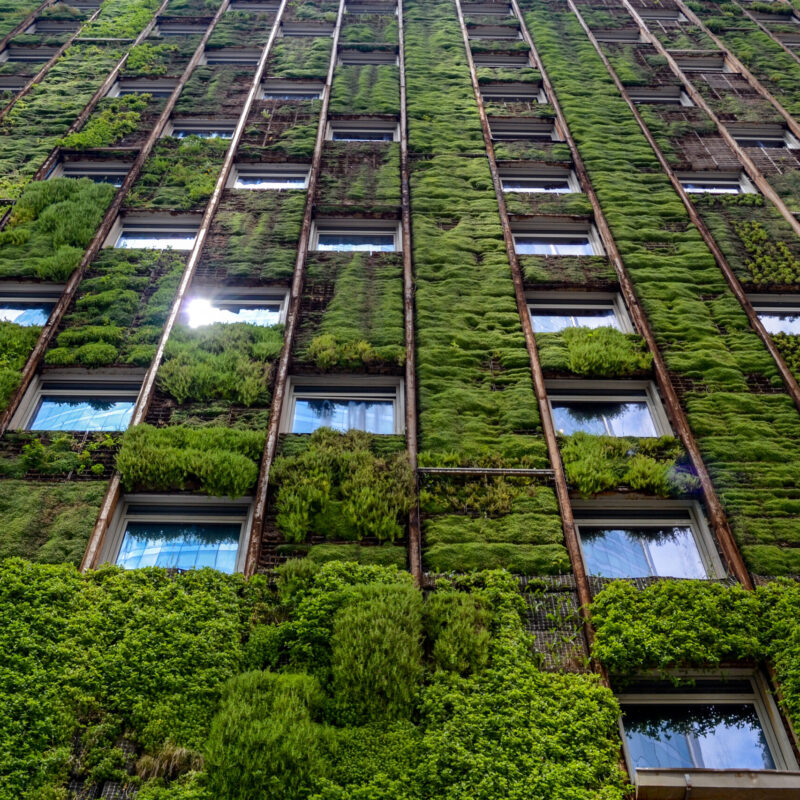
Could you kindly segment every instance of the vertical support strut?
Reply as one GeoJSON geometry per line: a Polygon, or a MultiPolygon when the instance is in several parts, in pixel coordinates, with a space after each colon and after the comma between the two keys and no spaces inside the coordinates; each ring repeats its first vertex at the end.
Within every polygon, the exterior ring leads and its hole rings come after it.
{"type": "Polygon", "coordinates": [[[343,18],[345,0],[339,0],[336,23],[333,31],[331,57],[323,91],[322,104],[308,184],[308,188],[286,320],[284,342],[278,364],[265,445],[255,494],[253,520],[249,534],[244,572],[248,577],[254,573],[259,559],[266,509],[270,470],[277,451],[280,422],[286,390],[291,353],[298,327],[301,297],[303,289],[315,199],[319,178],[333,77],[337,59],[338,46],[343,18]]]}
{"type": "Polygon", "coordinates": [[[541,72],[543,85],[555,112],[571,151],[576,171],[591,203],[595,221],[604,245],[617,274],[621,290],[636,328],[643,337],[653,357],[653,366],[656,380],[673,427],[686,450],[701,485],[711,523],[728,567],[739,582],[748,587],[752,586],[752,581],[737,546],[722,506],[669,376],[667,368],[648,320],[641,306],[632,281],[624,265],[574,139],[567,124],[557,97],[522,16],[517,0],[511,0],[511,4],[520,21],[524,39],[529,45],[541,72]]]}
{"type": "Polygon", "coordinates": [[[404,17],[403,0],[398,0],[399,77],[400,91],[400,162],[401,184],[401,221],[403,260],[403,290],[405,357],[405,424],[407,448],[410,465],[415,477],[415,491],[414,504],[409,515],[409,539],[408,554],[410,571],[419,586],[422,579],[422,550],[417,478],[418,454],[418,420],[416,374],[414,286],[414,271],[412,251],[408,146],[407,93],[405,70],[404,17]]]}
{"type": "Polygon", "coordinates": [[[626,102],[660,164],[683,203],[692,222],[699,231],[704,241],[711,251],[729,286],[744,310],[752,328],[762,341],[775,361],[787,391],[800,411],[800,385],[783,358],[771,337],[764,327],[735,273],[658,144],[629,94],[573,0],[567,0],[568,4],[605,66],[616,87],[626,102]]]}
{"type": "MultiPolygon", "coordinates": [[[[479,112],[489,166],[498,205],[505,246],[514,286],[516,303],[528,352],[534,387],[545,441],[554,476],[554,481],[566,546],[574,575],[583,627],[587,642],[591,646],[593,639],[593,631],[588,620],[588,607],[591,602],[591,595],[569,497],[569,491],[558,446],[555,429],[549,409],[545,382],[526,299],[522,271],[519,264],[504,196],[489,124],[481,92],[476,69],[469,42],[469,37],[460,0],[454,0],[464,42],[475,97],[479,112]]],[[[522,19],[516,6],[514,10],[522,29],[522,19]]]]}

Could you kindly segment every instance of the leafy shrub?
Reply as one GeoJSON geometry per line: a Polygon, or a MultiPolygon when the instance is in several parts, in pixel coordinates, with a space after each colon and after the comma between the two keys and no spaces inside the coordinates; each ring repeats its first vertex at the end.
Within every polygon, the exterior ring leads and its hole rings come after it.
{"type": "Polygon", "coordinates": [[[557,334],[537,334],[536,338],[543,369],[568,372],[587,377],[625,377],[649,371],[652,363],[652,356],[647,350],[646,344],[641,336],[623,333],[611,327],[602,327],[594,329],[580,327],[569,328],[557,334]]]}
{"type": "Polygon", "coordinates": [[[333,539],[360,539],[366,536],[374,536],[382,540],[393,540],[403,535],[404,525],[400,521],[412,507],[413,478],[405,452],[381,459],[370,451],[372,436],[356,430],[341,434],[329,429],[319,429],[309,436],[307,447],[298,454],[276,458],[271,472],[278,487],[276,498],[277,524],[288,541],[301,542],[314,533],[333,539]]]}
{"type": "Polygon", "coordinates": [[[240,497],[253,487],[258,475],[258,463],[263,449],[265,436],[264,432],[218,427],[179,427],[157,428],[144,423],[131,428],[122,436],[122,445],[117,456],[116,465],[122,476],[123,485],[130,491],[134,489],[159,491],[195,489],[210,495],[219,496],[240,497]]]}
{"type": "Polygon", "coordinates": [[[339,724],[362,724],[377,720],[409,717],[414,706],[422,676],[422,597],[416,588],[409,584],[389,585],[373,584],[359,588],[334,616],[331,643],[331,689],[335,698],[335,717],[339,724]]]}
{"type": "Polygon", "coordinates": [[[0,409],[5,407],[20,381],[20,373],[31,351],[35,345],[41,331],[40,326],[21,326],[10,322],[0,321],[0,409]]]}
{"type": "Polygon", "coordinates": [[[205,751],[205,760],[209,787],[213,795],[231,800],[300,800],[308,796],[309,786],[326,771],[325,748],[327,730],[313,721],[322,704],[324,695],[318,682],[308,674],[278,674],[267,672],[246,672],[231,679],[223,689],[221,707],[212,723],[205,751]]]}
{"type": "Polygon", "coordinates": [[[488,628],[490,617],[488,610],[482,606],[479,598],[463,593],[441,591],[431,594],[425,606],[425,627],[427,638],[433,642],[432,659],[437,669],[446,670],[464,675],[477,673],[487,665],[488,661],[490,636],[488,628]]]}
{"type": "Polygon", "coordinates": [[[184,326],[176,326],[166,346],[165,359],[159,370],[157,378],[159,387],[176,399],[179,403],[220,399],[246,406],[269,405],[267,385],[271,362],[279,353],[283,344],[282,327],[264,327],[240,323],[216,323],[191,330],[184,326]]]}
{"type": "Polygon", "coordinates": [[[136,131],[140,122],[142,112],[148,107],[149,95],[131,95],[101,100],[98,108],[81,130],[75,132],[63,138],[59,143],[62,147],[81,150],[109,146],[122,139],[125,135],[136,131]]]}

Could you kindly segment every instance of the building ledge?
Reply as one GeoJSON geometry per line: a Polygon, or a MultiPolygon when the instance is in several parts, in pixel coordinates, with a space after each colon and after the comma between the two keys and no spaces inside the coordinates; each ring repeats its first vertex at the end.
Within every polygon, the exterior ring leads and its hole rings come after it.
{"type": "Polygon", "coordinates": [[[787,800],[800,797],[800,772],[693,769],[636,769],[636,800],[717,800],[724,796],[725,800],[787,800]]]}

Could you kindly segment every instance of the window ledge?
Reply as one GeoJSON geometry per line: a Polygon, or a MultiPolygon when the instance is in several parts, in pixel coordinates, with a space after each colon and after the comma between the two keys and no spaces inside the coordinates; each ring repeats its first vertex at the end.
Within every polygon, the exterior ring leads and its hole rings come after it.
{"type": "Polygon", "coordinates": [[[636,769],[636,800],[683,800],[687,798],[694,800],[716,800],[724,794],[725,800],[785,800],[798,797],[800,786],[800,772],[696,769],[649,769],[636,769]]]}

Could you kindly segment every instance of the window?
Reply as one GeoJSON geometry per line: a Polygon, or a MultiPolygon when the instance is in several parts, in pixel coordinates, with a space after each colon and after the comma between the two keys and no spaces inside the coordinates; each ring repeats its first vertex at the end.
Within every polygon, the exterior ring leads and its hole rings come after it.
{"type": "Polygon", "coordinates": [[[12,420],[12,428],[42,431],[123,431],[128,427],[144,374],[144,370],[125,370],[123,374],[115,370],[74,370],[46,371],[32,382],[12,420]]]}
{"type": "MultiPolygon", "coordinates": [[[[760,675],[746,670],[727,670],[724,677],[694,677],[694,687],[675,687],[671,682],[652,680],[636,682],[630,691],[618,696],[623,711],[622,720],[626,757],[633,770],[647,770],[701,769],[708,770],[756,770],[797,769],[796,764],[773,701],[760,675]]],[[[755,790],[752,798],[764,797],[755,790]]]]}
{"type": "Polygon", "coordinates": [[[502,187],[505,192],[534,193],[545,193],[556,194],[580,192],[581,188],[575,173],[571,169],[540,167],[525,169],[519,169],[512,167],[501,167],[500,172],[502,187]]]}
{"type": "Polygon", "coordinates": [[[200,36],[206,31],[207,25],[200,23],[185,22],[180,20],[164,20],[160,21],[154,33],[163,37],[190,36],[196,35],[200,36]]]}
{"type": "Polygon", "coordinates": [[[220,290],[210,287],[206,290],[198,288],[185,302],[182,309],[183,322],[191,328],[195,328],[216,323],[245,323],[265,327],[280,324],[285,320],[287,294],[285,290],[271,291],[264,289],[232,289],[220,290]]]}
{"type": "Polygon", "coordinates": [[[774,34],[786,47],[794,49],[800,48],[800,34],[792,33],[774,32],[774,34]]]}
{"type": "Polygon", "coordinates": [[[64,287],[56,284],[18,283],[2,283],[0,287],[0,321],[13,323],[24,327],[45,325],[52,311],[62,294],[64,287]]]}
{"type": "Polygon", "coordinates": [[[636,104],[664,104],[684,106],[694,106],[693,102],[681,85],[665,85],[656,87],[627,87],[628,93],[632,101],[636,104]]]}
{"type": "Polygon", "coordinates": [[[755,189],[743,173],[707,172],[700,172],[696,173],[680,173],[678,177],[684,189],[690,194],[731,194],[754,193],[755,189]]]}
{"type": "Polygon", "coordinates": [[[563,141],[554,123],[532,119],[521,119],[490,117],[489,120],[492,139],[496,141],[523,140],[563,141]]]}
{"type": "Polygon", "coordinates": [[[721,54],[697,55],[672,53],[673,56],[678,66],[682,71],[695,72],[730,72],[733,70],[728,69],[725,62],[724,56],[721,54]]]}
{"type": "Polygon", "coordinates": [[[487,83],[481,85],[481,94],[485,102],[536,103],[546,103],[547,99],[539,83],[506,82],[508,83],[487,83]]]}
{"type": "Polygon", "coordinates": [[[82,24],[80,20],[65,20],[37,18],[33,25],[26,29],[23,33],[32,34],[30,33],[43,34],[55,34],[71,32],[76,32],[82,24]]]}
{"type": "Polygon", "coordinates": [[[275,100],[314,100],[321,99],[324,88],[323,84],[319,82],[271,81],[267,81],[263,84],[262,95],[262,99],[275,100]]]}
{"type": "Polygon", "coordinates": [[[339,55],[339,63],[342,65],[398,65],[398,56],[396,50],[369,50],[365,51],[357,50],[350,50],[342,49],[339,55]]]}
{"type": "Polygon", "coordinates": [[[483,52],[473,54],[473,58],[477,67],[504,69],[513,68],[521,68],[532,67],[531,58],[529,53],[502,53],[483,52]]]}
{"type": "Polygon", "coordinates": [[[129,170],[129,165],[118,161],[67,161],[62,163],[47,177],[88,178],[97,183],[109,183],[116,187],[120,187],[129,170]]]}
{"type": "Polygon", "coordinates": [[[773,295],[760,295],[750,299],[759,319],[769,334],[779,334],[800,335],[800,297],[773,295]]]}
{"type": "Polygon", "coordinates": [[[282,164],[237,164],[232,171],[228,184],[229,188],[253,190],[304,190],[307,186],[309,171],[309,167],[305,165],[280,163],[282,164]]]}
{"type": "Polygon", "coordinates": [[[312,229],[312,249],[319,251],[358,252],[394,252],[400,249],[400,239],[397,222],[354,219],[349,218],[341,220],[316,220],[312,229]]]}
{"type": "Polygon", "coordinates": [[[598,41],[608,43],[638,43],[642,40],[639,27],[631,28],[611,29],[594,31],[594,34],[598,41]]]}
{"type": "Polygon", "coordinates": [[[554,425],[559,434],[568,435],[578,432],[617,437],[631,436],[640,437],[655,437],[671,434],[670,427],[653,384],[628,381],[555,381],[549,383],[548,394],[554,425]]]}
{"type": "Polygon", "coordinates": [[[666,577],[688,579],[703,579],[711,577],[721,577],[725,574],[704,519],[696,505],[677,502],[660,502],[636,501],[634,508],[612,508],[598,502],[575,505],[574,511],[586,567],[589,574],[606,578],[666,577]]]}
{"type": "Polygon", "coordinates": [[[176,118],[166,127],[164,135],[181,139],[191,136],[207,139],[216,138],[231,139],[236,125],[236,120],[191,118],[176,118]]]}
{"type": "Polygon", "coordinates": [[[260,60],[261,51],[255,48],[241,48],[229,47],[231,48],[206,49],[204,59],[206,65],[223,65],[227,64],[236,65],[256,66],[260,60]]]}
{"type": "Polygon", "coordinates": [[[290,400],[284,412],[283,426],[284,432],[299,433],[311,433],[321,427],[328,427],[341,432],[356,430],[385,435],[403,433],[403,418],[401,396],[401,382],[396,379],[371,379],[361,376],[348,379],[343,377],[335,383],[329,379],[295,378],[290,379],[290,400]]]}
{"type": "Polygon", "coordinates": [[[151,566],[182,570],[197,569],[209,567],[228,574],[242,569],[244,554],[242,545],[251,521],[251,505],[249,501],[231,501],[224,498],[174,495],[126,495],[112,520],[101,554],[102,561],[114,563],[126,569],[134,569],[151,566]]]}
{"type": "Polygon", "coordinates": [[[17,92],[25,86],[29,79],[28,77],[15,75],[0,75],[0,92],[4,91],[17,92]]]}
{"type": "Polygon", "coordinates": [[[530,299],[528,305],[534,332],[539,333],[554,333],[573,327],[585,327],[589,328],[610,327],[627,332],[633,331],[620,296],[616,294],[594,293],[558,295],[554,294],[550,297],[544,297],[538,292],[535,299],[530,299]]]}
{"type": "Polygon", "coordinates": [[[0,53],[0,63],[6,62],[11,63],[43,63],[47,61],[57,52],[58,48],[51,46],[45,46],[23,47],[11,45],[0,53]]]}
{"type": "Polygon", "coordinates": [[[257,12],[277,12],[279,8],[280,3],[269,0],[232,0],[227,10],[232,11],[257,12]]]}
{"type": "Polygon", "coordinates": [[[465,16],[476,16],[480,17],[487,16],[508,16],[512,14],[511,6],[506,3],[495,3],[462,3],[462,10],[465,16]]]}
{"type": "Polygon", "coordinates": [[[395,2],[382,2],[379,0],[351,0],[346,5],[345,12],[355,14],[395,14],[397,11],[397,6],[395,2]]]}
{"type": "Polygon", "coordinates": [[[334,28],[333,24],[321,22],[296,22],[292,23],[282,23],[280,33],[282,36],[295,37],[300,37],[307,36],[311,37],[332,36],[334,28]]]}
{"type": "Polygon", "coordinates": [[[520,40],[522,37],[520,29],[516,26],[488,25],[480,25],[469,28],[468,32],[470,40],[520,40]]]}
{"type": "Polygon", "coordinates": [[[599,237],[591,224],[559,223],[556,218],[536,223],[532,222],[528,224],[520,223],[512,230],[516,252],[521,255],[566,256],[583,256],[602,255],[603,251],[599,237]]]}
{"type": "Polygon", "coordinates": [[[650,20],[662,22],[683,23],[688,22],[687,17],[677,9],[664,8],[660,7],[650,7],[648,8],[637,6],[635,10],[644,20],[650,20]]]}
{"type": "MultiPolygon", "coordinates": [[[[796,24],[800,23],[800,19],[793,14],[772,13],[769,11],[752,9],[750,12],[757,20],[763,23],[792,24],[796,24]]],[[[782,5],[777,4],[773,7],[777,9],[784,9],[782,5]]]]}
{"type": "Polygon", "coordinates": [[[742,125],[731,125],[726,128],[741,147],[757,147],[766,149],[783,148],[796,149],[800,148],[800,142],[794,135],[781,125],[766,125],[762,126],[742,125]]]}
{"type": "Polygon", "coordinates": [[[187,215],[177,215],[173,217],[164,217],[157,215],[131,215],[119,218],[106,241],[106,247],[113,243],[114,247],[125,248],[191,250],[194,244],[199,226],[199,217],[187,215]]]}
{"type": "Polygon", "coordinates": [[[152,79],[122,78],[113,85],[107,96],[110,97],[140,94],[149,94],[155,97],[169,97],[177,85],[175,80],[169,79],[152,79]]]}
{"type": "Polygon", "coordinates": [[[399,141],[399,126],[395,120],[373,119],[346,119],[331,119],[328,124],[327,133],[327,139],[334,141],[371,142],[386,142],[399,141]]]}

